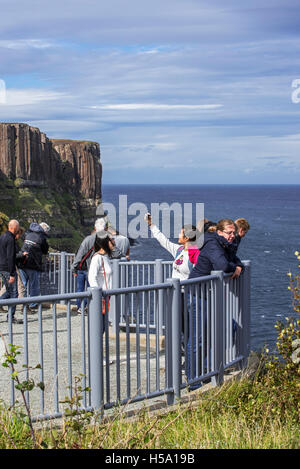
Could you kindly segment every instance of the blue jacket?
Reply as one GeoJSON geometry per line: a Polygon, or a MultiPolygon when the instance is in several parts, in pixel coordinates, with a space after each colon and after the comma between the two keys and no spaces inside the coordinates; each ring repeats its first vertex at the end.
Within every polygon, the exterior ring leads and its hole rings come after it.
{"type": "Polygon", "coordinates": [[[243,267],[243,265],[237,256],[235,251],[225,237],[218,235],[217,232],[209,232],[204,234],[204,243],[200,251],[197,262],[190,275],[189,278],[193,278],[203,276],[210,275],[211,271],[216,270],[221,270],[226,273],[234,272],[236,267],[239,266],[243,267]]]}

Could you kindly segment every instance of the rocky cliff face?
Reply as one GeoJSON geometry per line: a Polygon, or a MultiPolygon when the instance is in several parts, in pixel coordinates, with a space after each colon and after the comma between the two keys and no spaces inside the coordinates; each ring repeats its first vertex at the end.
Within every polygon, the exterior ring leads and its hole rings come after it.
{"type": "Polygon", "coordinates": [[[24,124],[10,124],[2,123],[0,126],[0,169],[5,176],[12,180],[20,178],[26,181],[54,184],[56,176],[60,174],[60,163],[58,155],[53,153],[51,143],[44,133],[40,132],[39,128],[34,128],[24,124]]]}
{"type": "Polygon", "coordinates": [[[57,186],[59,181],[64,183],[70,191],[91,199],[101,199],[101,184],[102,170],[100,160],[100,151],[99,144],[95,142],[87,142],[68,140],[51,140],[37,128],[32,127],[26,124],[11,124],[1,123],[0,128],[0,171],[11,180],[22,179],[25,186],[27,181],[29,186],[44,184],[50,186],[57,186]]]}
{"type": "Polygon", "coordinates": [[[73,232],[84,227],[92,228],[95,217],[96,208],[101,200],[101,188],[102,168],[100,160],[100,148],[98,143],[86,141],[62,140],[50,139],[37,128],[21,123],[0,123],[0,210],[11,218],[19,218],[24,225],[33,221],[48,221],[53,227],[52,234],[60,238],[62,234],[73,238],[73,232]]]}
{"type": "Polygon", "coordinates": [[[100,163],[100,151],[99,144],[95,142],[87,142],[67,140],[52,139],[51,142],[54,148],[64,165],[64,175],[71,185],[76,188],[86,198],[95,200],[101,198],[101,189],[102,167],[100,163]]]}

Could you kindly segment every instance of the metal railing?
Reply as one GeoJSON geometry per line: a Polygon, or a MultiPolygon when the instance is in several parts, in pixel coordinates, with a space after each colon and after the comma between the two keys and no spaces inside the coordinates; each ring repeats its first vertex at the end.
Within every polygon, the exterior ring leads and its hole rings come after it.
{"type": "MultiPolygon", "coordinates": [[[[172,267],[172,261],[164,261],[160,259],[153,261],[126,261],[124,257],[124,260],[115,259],[112,261],[113,269],[113,287],[115,290],[119,288],[126,288],[136,286],[151,285],[155,283],[164,283],[166,279],[171,277],[172,267]]],[[[48,272],[50,284],[56,287],[56,292],[62,294],[76,292],[76,277],[74,277],[71,267],[76,255],[64,252],[58,253],[49,253],[48,272]]],[[[134,295],[131,295],[128,299],[126,314],[130,311],[130,326],[135,328],[136,318],[136,306],[134,302],[134,295]]],[[[109,314],[114,331],[116,327],[115,320],[115,304],[113,298],[109,314]]],[[[124,299],[121,300],[120,307],[120,316],[122,325],[125,326],[125,310],[124,299]]],[[[159,326],[160,334],[163,335],[163,329],[162,314],[159,314],[159,326]]],[[[153,315],[151,315],[149,328],[156,328],[153,315]]],[[[155,300],[155,292],[148,292],[152,305],[155,300]]],[[[142,316],[145,317],[145,308],[143,308],[142,316]]],[[[160,293],[160,309],[162,308],[161,297],[160,293]]],[[[145,326],[145,321],[143,318],[142,322],[145,326]]]]}
{"type": "MultiPolygon", "coordinates": [[[[209,276],[180,282],[176,279],[168,279],[164,282],[149,285],[125,287],[104,291],[94,287],[83,293],[69,293],[39,297],[0,301],[0,306],[8,306],[8,321],[1,324],[1,333],[6,343],[20,346],[21,356],[17,359],[20,366],[25,365],[24,372],[27,378],[33,373],[38,374],[37,379],[45,384],[45,389],[35,389],[26,395],[35,419],[55,418],[64,415],[61,400],[65,397],[67,388],[70,398],[73,393],[74,376],[81,376],[83,388],[90,387],[83,393],[82,408],[100,411],[129,401],[136,402],[165,395],[169,404],[180,398],[182,389],[210,380],[215,384],[223,383],[224,370],[234,365],[244,367],[250,350],[250,261],[244,261],[244,273],[236,280],[220,272],[214,272],[209,276]],[[14,324],[12,320],[11,308],[14,304],[22,308],[24,325],[14,324]],[[87,314],[73,312],[73,303],[79,298],[82,302],[87,299],[87,314]],[[115,328],[109,326],[108,304],[114,305],[115,328]],[[29,314],[28,305],[35,300],[39,305],[37,314],[29,314]],[[131,301],[135,306],[134,329],[132,325],[131,301]],[[106,299],[106,314],[102,315],[102,298],[106,299]],[[28,369],[38,363],[41,367],[33,371],[28,369]],[[163,338],[159,326],[163,322],[163,338]]],[[[6,401],[10,394],[10,406],[16,403],[16,393],[13,380],[9,378],[7,370],[2,368],[0,398],[6,401]]]]}

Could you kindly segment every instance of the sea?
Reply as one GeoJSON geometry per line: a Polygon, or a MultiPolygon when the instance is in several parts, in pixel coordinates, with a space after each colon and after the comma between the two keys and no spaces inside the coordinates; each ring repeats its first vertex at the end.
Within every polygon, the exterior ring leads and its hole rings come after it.
{"type": "MultiPolygon", "coordinates": [[[[204,217],[215,222],[223,218],[235,219],[245,217],[250,222],[250,230],[239,246],[238,255],[241,260],[251,260],[251,350],[259,352],[263,347],[275,348],[277,333],[274,325],[279,321],[285,322],[285,317],[298,317],[292,306],[292,300],[287,272],[291,272],[293,276],[298,275],[299,263],[294,251],[300,251],[300,185],[154,185],[150,184],[136,185],[104,185],[102,187],[102,199],[104,207],[108,204],[116,210],[117,228],[127,229],[123,220],[118,227],[119,214],[127,210],[127,223],[137,225],[136,232],[141,231],[141,236],[134,239],[131,249],[131,260],[173,259],[169,253],[159,245],[157,241],[149,236],[145,238],[143,220],[144,212],[149,211],[157,204],[170,208],[175,202],[183,207],[192,207],[192,216],[197,217],[196,207],[203,207],[204,217]],[[136,223],[140,219],[140,226],[136,223]]],[[[177,242],[177,235],[170,227],[170,240],[177,242]]],[[[193,224],[197,221],[194,217],[193,224]]]]}

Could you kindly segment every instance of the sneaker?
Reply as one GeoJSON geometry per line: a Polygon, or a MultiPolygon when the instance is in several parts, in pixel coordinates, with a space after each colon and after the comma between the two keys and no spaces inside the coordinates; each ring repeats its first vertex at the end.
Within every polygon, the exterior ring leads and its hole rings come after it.
{"type": "Polygon", "coordinates": [[[30,313],[34,313],[38,312],[38,306],[30,307],[30,305],[27,309],[28,312],[30,313]]]}
{"type": "Polygon", "coordinates": [[[82,312],[81,308],[77,308],[77,314],[81,314],[82,312]]]}
{"type": "Polygon", "coordinates": [[[0,313],[7,313],[7,311],[3,308],[5,307],[0,306],[0,313]]]}

